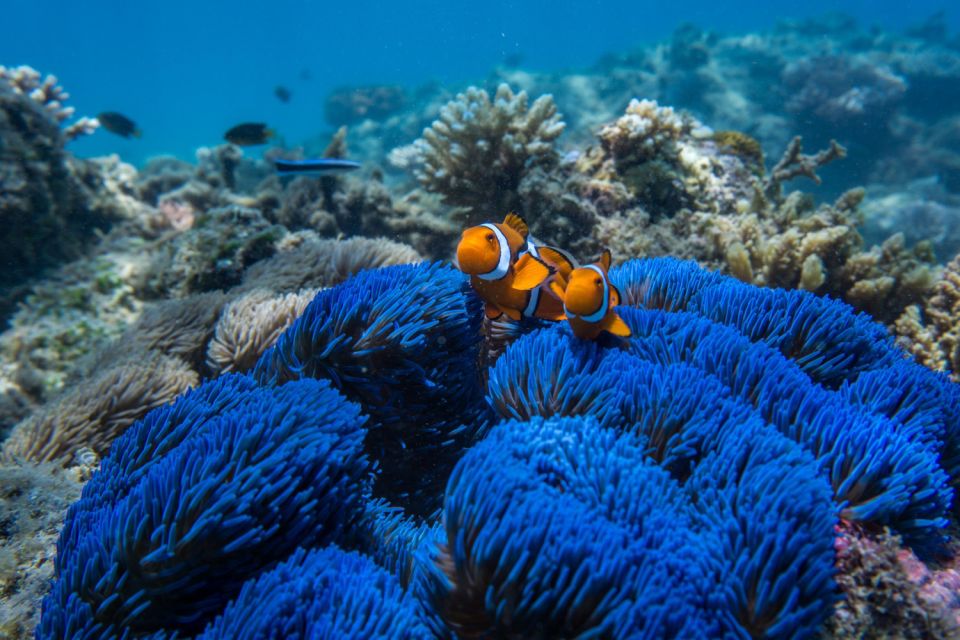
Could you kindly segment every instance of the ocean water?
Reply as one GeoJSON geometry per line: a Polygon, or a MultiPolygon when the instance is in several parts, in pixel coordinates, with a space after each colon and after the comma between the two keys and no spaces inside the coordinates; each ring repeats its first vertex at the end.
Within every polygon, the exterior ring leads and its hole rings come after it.
{"type": "Polygon", "coordinates": [[[0,640],[117,637],[372,637],[371,627],[404,637],[925,638],[960,639],[960,10],[942,0],[647,2],[630,1],[356,2],[177,0],[156,3],[5,0],[0,7],[0,640]],[[10,80],[20,64],[57,77],[76,116],[58,123],[56,105],[10,80]],[[72,120],[115,111],[135,121],[143,135],[125,139],[105,128],[69,141],[63,133],[72,120]],[[277,137],[227,145],[224,133],[240,123],[265,123],[277,137]],[[339,171],[289,176],[282,170],[302,160],[339,171]],[[361,114],[367,94],[383,113],[361,114]],[[332,95],[349,105],[330,118],[332,95]]]}
{"type": "MultiPolygon", "coordinates": [[[[943,1],[757,2],[742,0],[715,2],[534,1],[467,3],[427,0],[416,2],[322,2],[278,0],[268,3],[175,0],[144,5],[96,0],[79,4],[54,0],[6,0],[2,10],[6,32],[0,42],[0,61],[7,65],[29,64],[44,73],[54,73],[71,94],[78,115],[118,110],[134,119],[145,133],[141,140],[125,140],[103,133],[74,143],[72,150],[82,156],[118,152],[124,160],[140,165],[151,156],[169,153],[191,161],[196,147],[221,143],[223,132],[240,121],[267,121],[292,146],[330,129],[323,119],[323,100],[332,89],[343,85],[399,84],[411,87],[438,81],[457,91],[481,80],[507,57],[520,54],[523,67],[545,72],[587,67],[604,55],[666,40],[681,23],[692,23],[705,30],[733,34],[772,28],[779,20],[810,18],[832,12],[845,12],[862,24],[898,31],[945,8],[943,1]],[[273,89],[278,84],[291,88],[294,98],[286,105],[274,98],[273,89]]],[[[949,11],[946,19],[954,32],[960,25],[960,11],[949,11]]]]}

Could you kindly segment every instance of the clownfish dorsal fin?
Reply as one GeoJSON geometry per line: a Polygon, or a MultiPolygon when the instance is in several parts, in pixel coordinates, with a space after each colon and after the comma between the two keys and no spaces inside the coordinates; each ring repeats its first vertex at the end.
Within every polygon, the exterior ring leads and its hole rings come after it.
{"type": "Polygon", "coordinates": [[[513,289],[524,290],[529,290],[538,286],[551,275],[552,269],[542,261],[533,257],[529,254],[523,254],[514,265],[515,273],[513,284],[513,289]]]}
{"type": "Polygon", "coordinates": [[[504,225],[512,229],[521,235],[525,240],[530,232],[527,224],[523,218],[518,214],[514,212],[510,212],[505,217],[503,221],[504,225]]]}
{"type": "Polygon", "coordinates": [[[608,313],[602,323],[602,329],[614,335],[622,337],[630,337],[632,332],[627,324],[615,313],[608,313]]]}
{"type": "Polygon", "coordinates": [[[553,247],[540,246],[539,250],[541,257],[557,266],[559,272],[568,274],[572,271],[577,268],[576,262],[571,255],[566,252],[553,247]]]}
{"type": "Polygon", "coordinates": [[[610,268],[612,260],[611,255],[609,249],[604,249],[600,256],[597,264],[606,272],[608,272],[610,268]]]}

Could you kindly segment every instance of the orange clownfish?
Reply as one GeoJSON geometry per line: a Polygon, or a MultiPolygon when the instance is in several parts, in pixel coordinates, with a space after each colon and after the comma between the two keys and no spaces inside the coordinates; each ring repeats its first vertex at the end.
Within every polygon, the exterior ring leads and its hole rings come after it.
{"type": "Polygon", "coordinates": [[[631,330],[614,310],[621,300],[620,293],[610,281],[608,275],[611,259],[609,250],[604,250],[598,262],[576,269],[571,272],[565,291],[555,283],[550,286],[556,295],[561,296],[564,302],[564,311],[574,333],[578,338],[590,340],[596,339],[602,331],[606,331],[616,336],[627,337],[631,336],[631,330]]]}
{"type": "MultiPolygon", "coordinates": [[[[470,276],[471,285],[486,303],[485,313],[490,319],[505,314],[513,320],[519,320],[525,315],[531,316],[550,299],[554,298],[553,294],[541,295],[542,286],[557,272],[557,268],[549,265],[539,256],[545,248],[538,248],[536,253],[530,251],[527,225],[520,216],[510,212],[501,224],[487,223],[466,229],[462,234],[456,253],[456,262],[459,269],[470,276]]],[[[562,304],[555,299],[555,313],[562,315],[562,304]]]]}

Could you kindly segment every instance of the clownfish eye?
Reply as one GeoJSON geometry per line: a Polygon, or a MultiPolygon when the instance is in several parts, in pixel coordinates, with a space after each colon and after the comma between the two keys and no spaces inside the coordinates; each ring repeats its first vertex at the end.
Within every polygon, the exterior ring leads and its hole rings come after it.
{"type": "Polygon", "coordinates": [[[493,233],[490,233],[486,234],[486,240],[490,243],[494,243],[495,241],[495,236],[493,233]]]}
{"type": "Polygon", "coordinates": [[[598,277],[594,279],[594,283],[597,288],[602,288],[603,283],[601,278],[598,277]]]}

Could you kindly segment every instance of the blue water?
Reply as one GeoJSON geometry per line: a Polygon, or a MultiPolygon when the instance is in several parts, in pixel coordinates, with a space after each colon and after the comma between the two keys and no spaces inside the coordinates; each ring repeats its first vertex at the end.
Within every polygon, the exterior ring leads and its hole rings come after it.
{"type": "MultiPolygon", "coordinates": [[[[727,34],[771,28],[779,19],[809,17],[842,10],[862,23],[897,31],[943,8],[943,1],[767,2],[736,0],[725,2],[551,2],[543,1],[469,3],[433,0],[410,2],[311,2],[304,0],[274,0],[268,3],[172,0],[161,3],[134,3],[104,0],[83,3],[48,0],[6,0],[3,5],[4,34],[0,41],[0,65],[28,64],[44,73],[54,73],[71,95],[79,116],[107,110],[121,111],[137,121],[145,133],[141,140],[124,140],[103,131],[71,144],[73,152],[86,156],[115,152],[136,165],[153,155],[168,153],[191,159],[197,146],[218,144],[225,130],[241,121],[267,121],[290,145],[330,129],[323,119],[323,100],[336,86],[375,83],[419,84],[438,80],[456,91],[480,80],[509,54],[522,54],[524,68],[542,70],[588,66],[603,54],[663,40],[683,21],[727,34]],[[292,89],[293,99],[285,105],[274,97],[273,88],[280,83],[292,89]],[[301,70],[308,70],[312,79],[301,79],[301,70]]],[[[960,11],[946,16],[952,32],[960,28],[960,11]]]]}

